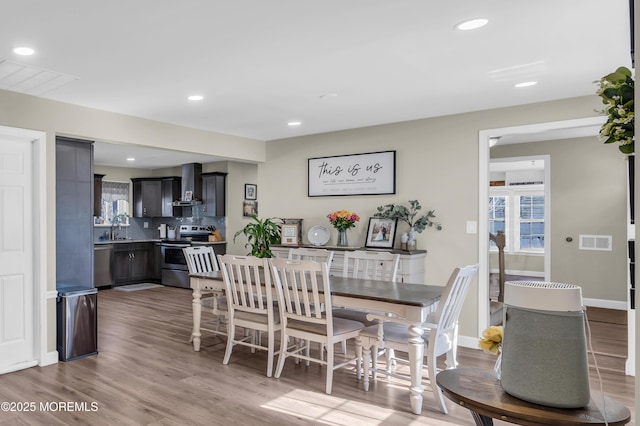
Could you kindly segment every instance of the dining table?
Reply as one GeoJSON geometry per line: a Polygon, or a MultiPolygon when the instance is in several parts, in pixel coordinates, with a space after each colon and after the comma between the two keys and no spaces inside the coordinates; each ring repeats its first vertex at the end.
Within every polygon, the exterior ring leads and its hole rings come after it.
{"type": "MultiPolygon", "coordinates": [[[[409,335],[408,350],[411,383],[409,389],[410,406],[413,414],[421,414],[423,397],[422,372],[424,350],[423,329],[421,325],[427,320],[427,315],[435,310],[444,287],[422,284],[400,283],[391,281],[334,276],[330,276],[331,302],[333,306],[388,314],[390,320],[397,318],[408,324],[409,335]]],[[[192,338],[194,351],[200,351],[201,335],[200,329],[201,315],[201,299],[202,295],[225,290],[222,273],[218,271],[211,272],[195,273],[190,275],[190,286],[193,292],[192,308],[193,312],[193,321],[192,338]]]]}

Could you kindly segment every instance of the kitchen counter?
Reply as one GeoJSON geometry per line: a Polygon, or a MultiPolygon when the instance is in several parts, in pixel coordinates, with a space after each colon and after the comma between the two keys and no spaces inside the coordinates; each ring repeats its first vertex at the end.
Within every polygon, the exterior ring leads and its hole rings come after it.
{"type": "MultiPolygon", "coordinates": [[[[132,243],[142,243],[149,242],[153,243],[168,242],[172,242],[171,240],[151,239],[116,239],[118,240],[113,240],[95,241],[94,244],[97,245],[113,244],[132,243]]],[[[207,245],[226,244],[226,241],[218,241],[214,242],[204,241],[190,241],[194,245],[207,245]]],[[[176,243],[185,242],[182,240],[175,240],[176,243]]]]}

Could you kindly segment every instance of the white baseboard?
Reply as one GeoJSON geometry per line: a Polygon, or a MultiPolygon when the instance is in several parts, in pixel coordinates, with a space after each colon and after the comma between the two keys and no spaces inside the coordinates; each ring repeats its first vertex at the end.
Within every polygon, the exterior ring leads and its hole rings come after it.
{"type": "Polygon", "coordinates": [[[5,368],[0,370],[0,375],[17,371],[25,369],[36,366],[38,361],[34,360],[30,360],[32,361],[23,362],[15,364],[8,366],[5,368]]]}
{"type": "Polygon", "coordinates": [[[589,307],[589,306],[594,307],[610,309],[624,310],[628,310],[627,301],[616,301],[600,299],[583,298],[583,305],[589,307]]]}
{"type": "Polygon", "coordinates": [[[59,359],[59,355],[57,351],[53,351],[51,352],[47,352],[45,356],[42,358],[38,364],[41,368],[42,367],[58,363],[59,359]]]}
{"type": "MultiPolygon", "coordinates": [[[[505,270],[505,274],[508,275],[516,275],[525,277],[529,277],[544,278],[545,275],[544,272],[536,271],[532,271],[510,270],[505,270]]],[[[490,273],[495,274],[499,274],[499,269],[490,269],[490,273]]]]}
{"type": "Polygon", "coordinates": [[[468,336],[464,336],[460,335],[458,337],[458,346],[468,348],[481,350],[478,346],[479,340],[481,339],[468,336]]]}

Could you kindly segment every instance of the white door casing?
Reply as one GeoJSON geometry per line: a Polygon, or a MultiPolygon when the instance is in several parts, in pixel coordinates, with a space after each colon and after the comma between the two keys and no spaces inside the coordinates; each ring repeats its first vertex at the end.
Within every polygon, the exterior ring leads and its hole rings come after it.
{"type": "Polygon", "coordinates": [[[33,151],[33,143],[14,136],[2,135],[0,147],[0,322],[0,372],[9,369],[14,365],[35,360],[34,331],[35,316],[34,307],[33,244],[33,175],[32,171],[33,151]]]}

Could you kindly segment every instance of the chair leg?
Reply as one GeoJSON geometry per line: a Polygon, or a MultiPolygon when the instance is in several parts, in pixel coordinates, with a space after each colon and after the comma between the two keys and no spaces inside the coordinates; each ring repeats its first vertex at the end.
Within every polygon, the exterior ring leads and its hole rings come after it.
{"type": "Polygon", "coordinates": [[[343,342],[342,340],[342,353],[345,354],[347,353],[347,343],[345,339],[343,342]]]}
{"type": "MultiPolygon", "coordinates": [[[[327,358],[326,381],[326,394],[331,394],[332,390],[332,385],[334,366],[334,350],[329,350],[331,351],[327,351],[327,358]]],[[[327,345],[327,347],[332,346],[334,345],[327,345]]]]}
{"type": "Polygon", "coordinates": [[[358,335],[355,339],[356,365],[356,369],[357,379],[360,380],[362,375],[362,341],[361,339],[358,335]]]}
{"type": "Polygon", "coordinates": [[[268,332],[268,350],[267,373],[267,377],[271,377],[273,372],[274,349],[275,341],[275,332],[271,327],[268,332]]]}
{"type": "Polygon", "coordinates": [[[275,378],[279,378],[282,372],[284,365],[285,360],[287,356],[288,337],[281,331],[281,339],[280,348],[277,367],[274,376],[275,378]]]}
{"type": "Polygon", "coordinates": [[[223,364],[226,365],[228,364],[232,351],[234,345],[235,335],[235,326],[232,321],[229,321],[228,326],[228,332],[225,356],[223,360],[223,364]]]}
{"type": "MultiPolygon", "coordinates": [[[[303,342],[306,345],[305,350],[305,355],[308,357],[310,357],[310,353],[311,341],[309,340],[303,342]]],[[[308,359],[304,362],[307,367],[310,365],[310,361],[308,359]]]]}
{"type": "Polygon", "coordinates": [[[437,362],[437,358],[435,357],[435,353],[429,350],[428,357],[428,368],[429,380],[432,390],[435,399],[441,410],[444,414],[448,414],[448,410],[446,406],[443,394],[436,382],[437,368],[436,366],[437,362]]]}

